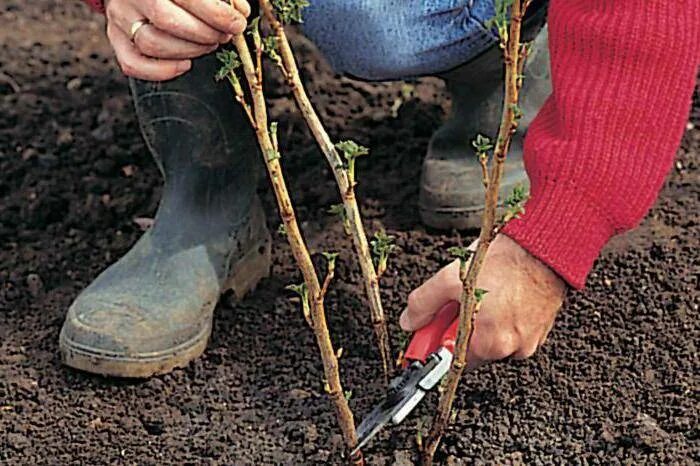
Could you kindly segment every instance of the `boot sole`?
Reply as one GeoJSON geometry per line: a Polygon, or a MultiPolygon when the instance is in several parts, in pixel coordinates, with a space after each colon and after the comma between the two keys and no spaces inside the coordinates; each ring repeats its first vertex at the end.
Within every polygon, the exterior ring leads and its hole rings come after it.
{"type": "MultiPolygon", "coordinates": [[[[59,343],[63,363],[76,369],[107,376],[130,378],[146,378],[156,375],[167,373],[177,368],[185,367],[193,360],[202,355],[206,347],[212,331],[212,317],[202,323],[202,328],[195,337],[175,347],[159,352],[141,354],[133,356],[118,355],[113,353],[107,353],[98,349],[78,344],[66,338],[61,334],[59,343]]],[[[238,299],[242,299],[247,293],[252,291],[262,279],[269,276],[271,265],[271,237],[266,233],[266,237],[249,250],[233,267],[234,273],[226,282],[222,291],[232,290],[238,299]]]]}

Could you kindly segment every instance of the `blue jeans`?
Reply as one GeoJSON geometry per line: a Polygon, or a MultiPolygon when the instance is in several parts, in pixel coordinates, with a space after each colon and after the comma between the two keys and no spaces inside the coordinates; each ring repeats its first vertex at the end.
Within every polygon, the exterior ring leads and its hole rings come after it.
{"type": "Polygon", "coordinates": [[[486,27],[485,23],[494,16],[493,0],[313,0],[304,14],[304,32],[320,49],[338,72],[369,80],[385,80],[434,74],[449,70],[466,62],[493,46],[498,41],[495,32],[486,27]]]}

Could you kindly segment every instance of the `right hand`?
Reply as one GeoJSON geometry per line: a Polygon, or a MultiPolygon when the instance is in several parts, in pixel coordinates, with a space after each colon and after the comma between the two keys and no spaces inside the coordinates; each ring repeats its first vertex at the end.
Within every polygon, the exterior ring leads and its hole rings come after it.
{"type": "Polygon", "coordinates": [[[230,41],[233,35],[239,34],[245,30],[251,10],[247,0],[234,0],[234,6],[220,0],[106,0],[107,36],[115,52],[117,60],[123,73],[128,76],[151,81],[162,81],[174,78],[188,71],[191,67],[191,59],[213,52],[220,44],[230,41]],[[148,23],[140,27],[132,39],[131,28],[134,22],[143,20],[148,23]]]}

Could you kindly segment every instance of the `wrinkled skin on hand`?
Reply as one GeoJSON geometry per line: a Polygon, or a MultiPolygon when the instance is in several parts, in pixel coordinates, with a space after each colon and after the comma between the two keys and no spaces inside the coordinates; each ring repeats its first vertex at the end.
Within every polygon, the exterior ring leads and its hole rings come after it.
{"type": "MultiPolygon", "coordinates": [[[[475,321],[475,329],[468,355],[468,367],[473,368],[488,362],[511,357],[520,359],[530,357],[546,340],[566,294],[566,284],[554,271],[530,254],[507,236],[499,234],[492,243],[488,251],[476,287],[488,290],[475,321]]],[[[459,260],[445,267],[409,295],[407,308],[400,317],[400,326],[407,331],[414,331],[426,325],[443,305],[450,301],[459,301],[462,290],[462,284],[459,278],[459,260]]]]}
{"type": "Polygon", "coordinates": [[[151,81],[165,81],[186,73],[191,67],[191,60],[214,51],[221,44],[230,41],[233,35],[241,33],[245,30],[251,10],[247,0],[234,0],[234,6],[220,0],[106,0],[107,36],[112,46],[121,69],[128,76],[151,81]],[[132,25],[139,20],[146,22],[132,37],[132,25]]]}

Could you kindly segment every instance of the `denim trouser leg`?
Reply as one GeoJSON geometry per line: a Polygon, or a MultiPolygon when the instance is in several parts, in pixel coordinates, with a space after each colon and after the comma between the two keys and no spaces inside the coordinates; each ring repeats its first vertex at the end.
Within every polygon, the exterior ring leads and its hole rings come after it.
{"type": "Polygon", "coordinates": [[[493,31],[486,28],[485,23],[494,16],[493,0],[316,0],[306,11],[304,17],[304,31],[309,38],[316,43],[337,71],[370,80],[386,80],[439,73],[453,68],[470,60],[496,43],[497,38],[493,31]]]}

